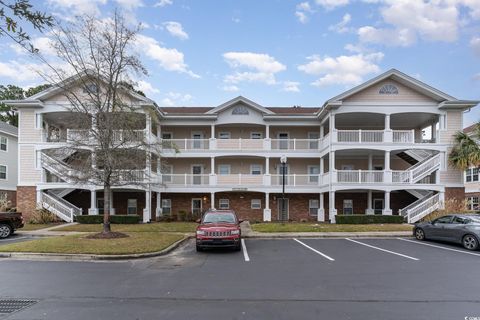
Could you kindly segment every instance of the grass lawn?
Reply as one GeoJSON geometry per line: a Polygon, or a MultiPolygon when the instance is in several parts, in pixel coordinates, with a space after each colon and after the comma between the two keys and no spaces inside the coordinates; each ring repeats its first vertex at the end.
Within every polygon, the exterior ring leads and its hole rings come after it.
{"type": "Polygon", "coordinates": [[[131,237],[115,239],[85,239],[86,235],[74,235],[68,236],[47,238],[23,242],[4,245],[0,246],[0,252],[24,252],[47,253],[87,254],[113,255],[118,254],[132,254],[154,252],[159,251],[166,248],[177,241],[183,238],[183,235],[178,234],[151,232],[132,232],[127,234],[131,237]]]}
{"type": "Polygon", "coordinates": [[[34,224],[26,223],[23,228],[17,230],[20,231],[32,231],[46,228],[53,227],[59,224],[34,224]]]}
{"type": "Polygon", "coordinates": [[[269,233],[276,232],[358,232],[381,231],[412,231],[413,226],[404,224],[327,224],[305,223],[260,223],[251,225],[253,231],[269,233]]]}
{"type": "MultiPolygon", "coordinates": [[[[112,231],[121,232],[176,232],[187,233],[194,232],[196,227],[199,224],[192,222],[158,222],[160,223],[138,224],[111,224],[112,231]]],[[[56,229],[55,231],[67,231],[90,232],[102,232],[102,224],[76,224],[78,225],[68,226],[61,228],[56,229]]]]}

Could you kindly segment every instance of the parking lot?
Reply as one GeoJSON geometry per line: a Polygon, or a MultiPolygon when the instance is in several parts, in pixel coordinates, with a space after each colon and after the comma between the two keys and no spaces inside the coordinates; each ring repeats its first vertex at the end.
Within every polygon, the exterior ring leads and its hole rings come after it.
{"type": "Polygon", "coordinates": [[[35,298],[39,303],[4,319],[78,319],[93,318],[137,319],[184,319],[192,317],[196,319],[218,318],[233,319],[458,319],[480,317],[480,252],[469,252],[458,246],[434,242],[419,242],[410,238],[366,239],[245,239],[243,251],[215,250],[196,253],[193,240],[167,256],[148,259],[117,262],[35,262],[0,260],[0,273],[9,274],[0,287],[0,297],[35,298]]]}

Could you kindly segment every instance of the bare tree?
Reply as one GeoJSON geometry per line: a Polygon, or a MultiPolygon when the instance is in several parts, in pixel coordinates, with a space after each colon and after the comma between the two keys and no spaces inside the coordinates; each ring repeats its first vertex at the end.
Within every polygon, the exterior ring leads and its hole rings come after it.
{"type": "Polygon", "coordinates": [[[155,103],[131,90],[132,79],[148,74],[135,52],[135,39],[140,27],[129,28],[121,15],[116,11],[112,18],[101,20],[91,17],[79,17],[76,21],[65,26],[60,26],[53,31],[53,46],[61,63],[50,63],[44,60],[51,68],[50,73],[41,75],[52,84],[51,90],[58,90],[68,100],[70,116],[64,122],[69,128],[66,148],[51,150],[49,160],[62,174],[62,178],[80,184],[91,184],[104,186],[104,213],[103,234],[111,233],[109,220],[110,212],[110,196],[112,187],[131,185],[147,185],[152,182],[151,170],[143,170],[151,163],[155,172],[158,152],[156,140],[150,138],[150,133],[156,122],[155,103]],[[144,109],[140,114],[139,109],[144,109]]]}

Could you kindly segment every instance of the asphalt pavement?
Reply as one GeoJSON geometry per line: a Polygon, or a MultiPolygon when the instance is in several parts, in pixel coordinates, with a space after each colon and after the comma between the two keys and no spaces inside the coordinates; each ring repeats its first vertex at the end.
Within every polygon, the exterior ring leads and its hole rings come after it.
{"type": "Polygon", "coordinates": [[[480,319],[480,252],[469,252],[458,246],[432,242],[419,242],[410,238],[368,239],[245,239],[243,251],[213,250],[200,253],[195,252],[193,240],[187,243],[169,255],[155,258],[118,262],[21,261],[0,258],[0,313],[2,309],[2,299],[31,300],[32,304],[17,312],[0,314],[0,319],[63,319],[239,319],[457,319],[480,319]]]}

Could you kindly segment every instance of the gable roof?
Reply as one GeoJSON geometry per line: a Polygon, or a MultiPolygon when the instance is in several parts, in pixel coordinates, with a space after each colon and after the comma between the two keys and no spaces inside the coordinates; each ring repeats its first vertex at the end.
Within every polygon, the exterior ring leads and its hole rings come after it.
{"type": "MultiPolygon", "coordinates": [[[[321,109],[317,107],[264,107],[274,115],[297,115],[301,114],[306,115],[310,114],[313,115],[321,109]]],[[[159,110],[164,113],[168,115],[169,114],[203,114],[207,115],[212,114],[209,112],[215,108],[212,107],[160,107],[159,110]]]]}
{"type": "Polygon", "coordinates": [[[343,100],[361,91],[386,79],[390,78],[425,95],[430,97],[438,101],[457,101],[457,99],[414,78],[395,69],[390,69],[390,70],[379,75],[367,81],[328,100],[324,105],[334,102],[343,100]]]}
{"type": "Polygon", "coordinates": [[[217,113],[236,104],[241,102],[254,109],[255,109],[261,113],[266,114],[273,114],[273,112],[262,106],[242,96],[238,96],[238,97],[232,99],[206,112],[208,114],[212,114],[217,113]]]}
{"type": "Polygon", "coordinates": [[[0,121],[0,132],[3,132],[17,137],[18,135],[18,128],[14,126],[4,122],[0,121]]]}
{"type": "Polygon", "coordinates": [[[467,134],[471,134],[472,133],[476,130],[477,124],[475,124],[477,123],[473,124],[463,129],[463,132],[467,134]]]}

